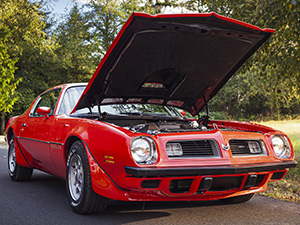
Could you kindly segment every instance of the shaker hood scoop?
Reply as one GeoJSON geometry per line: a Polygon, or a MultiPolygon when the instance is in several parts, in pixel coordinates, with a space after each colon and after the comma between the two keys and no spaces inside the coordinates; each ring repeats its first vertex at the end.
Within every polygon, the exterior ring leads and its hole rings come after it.
{"type": "Polygon", "coordinates": [[[241,66],[270,36],[275,31],[271,29],[264,29],[213,13],[201,14],[177,14],[152,16],[144,13],[133,13],[125,24],[102,60],[83,93],[73,112],[79,109],[93,106],[97,104],[112,104],[145,103],[175,106],[187,110],[193,115],[205,105],[204,96],[208,102],[229,79],[241,66]]]}

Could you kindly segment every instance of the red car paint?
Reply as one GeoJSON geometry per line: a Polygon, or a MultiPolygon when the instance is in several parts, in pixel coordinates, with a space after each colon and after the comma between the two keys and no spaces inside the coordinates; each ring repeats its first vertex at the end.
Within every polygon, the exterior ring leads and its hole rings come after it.
{"type": "MultiPolygon", "coordinates": [[[[202,195],[194,195],[202,176],[179,176],[161,178],[157,177],[153,178],[145,177],[135,178],[125,173],[124,166],[158,169],[171,168],[180,168],[233,165],[240,166],[252,164],[291,162],[294,157],[293,150],[290,157],[283,160],[276,157],[273,153],[271,135],[278,134],[285,135],[281,132],[261,125],[245,122],[211,121],[208,126],[215,124],[219,127],[209,131],[159,134],[154,136],[148,135],[154,139],[158,148],[158,161],[152,165],[137,165],[131,157],[130,148],[130,141],[134,137],[148,134],[134,133],[121,127],[89,119],[72,118],[63,114],[50,116],[48,120],[45,116],[33,118],[28,117],[32,106],[25,113],[9,124],[6,133],[14,131],[17,141],[16,159],[19,164],[26,167],[31,167],[45,171],[65,179],[65,171],[67,154],[71,139],[76,137],[84,143],[88,155],[92,176],[93,190],[108,198],[122,200],[155,201],[176,200],[209,200],[261,191],[265,190],[274,172],[282,171],[286,173],[287,169],[274,170],[256,173],[266,175],[265,179],[258,187],[242,190],[242,185],[238,189],[216,192],[208,192],[202,195]],[[221,157],[217,158],[174,159],[169,159],[164,148],[166,142],[172,140],[189,140],[191,139],[212,139],[216,140],[221,151],[221,157]],[[245,139],[262,139],[266,144],[268,155],[256,157],[233,157],[230,152],[222,149],[221,145],[227,145],[230,139],[236,138],[245,139]],[[194,179],[193,184],[189,192],[176,194],[170,193],[168,185],[172,179],[184,179],[194,179]],[[155,189],[140,188],[143,180],[161,180],[160,187],[155,189]],[[221,127],[234,128],[242,131],[220,131],[221,127]],[[113,156],[113,162],[105,162],[105,156],[113,156]],[[24,122],[28,125],[23,127],[24,122]],[[259,131],[259,133],[248,131],[259,131]]],[[[240,173],[231,176],[242,176],[245,183],[246,176],[253,173],[240,173]]],[[[66,89],[72,85],[62,85],[61,89],[66,89]]],[[[227,175],[215,175],[214,177],[227,175]]]]}
{"type": "MultiPolygon", "coordinates": [[[[237,196],[264,191],[270,181],[281,179],[287,172],[290,167],[296,166],[292,144],[285,134],[277,130],[257,124],[242,122],[218,121],[209,121],[205,129],[192,128],[181,132],[166,132],[159,130],[155,133],[134,131],[133,129],[108,121],[104,117],[99,119],[59,113],[64,96],[67,90],[71,88],[84,86],[87,84],[68,84],[55,87],[45,92],[37,98],[23,115],[10,119],[5,132],[9,144],[11,137],[15,136],[15,156],[17,164],[23,167],[38,169],[66,179],[66,168],[68,153],[73,142],[79,140],[83,143],[88,159],[91,176],[92,188],[97,194],[112,199],[128,201],[186,201],[211,200],[237,196]],[[168,156],[166,149],[166,142],[178,142],[182,143],[193,140],[208,140],[215,144],[218,154],[213,157],[184,157],[172,158],[168,156]],[[140,136],[152,138],[157,150],[157,160],[150,164],[140,164],[134,161],[131,151],[131,144],[133,139],[140,136]],[[266,154],[233,156],[230,141],[237,140],[259,140],[265,147],[266,154]],[[288,157],[282,158],[276,157],[271,139],[275,134],[286,138],[289,144],[291,153],[288,157]],[[59,93],[55,100],[56,102],[52,112],[46,108],[35,109],[44,95],[57,90],[59,93]],[[212,179],[215,183],[212,187],[201,187],[209,184],[212,179]],[[188,186],[183,191],[175,185],[180,185],[188,186]],[[255,177],[255,184],[250,184],[251,175],[255,177]],[[226,180],[230,183],[227,187],[226,180]]],[[[273,29],[261,29],[255,26],[212,13],[208,14],[161,15],[153,16],[141,13],[135,13],[128,20],[112,44],[87,86],[72,113],[81,108],[78,104],[85,105],[94,104],[95,97],[86,96],[92,90],[99,94],[99,90],[94,87],[100,87],[104,82],[104,78],[99,79],[101,83],[95,83],[98,75],[132,21],[135,17],[156,19],[158,18],[201,17],[214,17],[227,22],[260,32],[273,33],[273,29]]],[[[208,101],[213,95],[214,90],[222,87],[219,80],[209,88],[205,87],[195,103],[196,107],[187,109],[193,114],[204,106],[206,100],[201,99],[202,93],[208,101]]],[[[102,90],[104,96],[108,89],[102,90]]],[[[147,102],[147,97],[141,95],[147,102]]],[[[109,73],[104,75],[109,78],[109,73]]],[[[246,61],[245,57],[240,61],[246,61]]]]}

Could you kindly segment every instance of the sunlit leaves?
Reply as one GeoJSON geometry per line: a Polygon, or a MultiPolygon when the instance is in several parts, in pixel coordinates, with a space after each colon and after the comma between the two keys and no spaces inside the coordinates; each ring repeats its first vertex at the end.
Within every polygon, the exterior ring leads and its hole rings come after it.
{"type": "MultiPolygon", "coordinates": [[[[256,104],[260,104],[261,111],[257,113],[274,118],[280,118],[280,114],[285,113],[295,113],[296,107],[299,103],[300,85],[300,51],[299,47],[300,21],[300,2],[297,0],[233,0],[192,0],[188,1],[184,1],[185,7],[201,12],[208,12],[212,11],[264,28],[269,27],[277,30],[266,43],[247,62],[236,76],[241,78],[238,86],[232,85],[230,81],[219,94],[219,102],[215,105],[224,105],[229,104],[232,95],[228,94],[233,92],[238,93],[242,93],[246,98],[239,99],[235,96],[235,102],[231,106],[232,110],[236,108],[234,113],[227,111],[232,117],[238,117],[251,116],[251,113],[255,111],[256,105],[252,106],[251,98],[256,97],[256,104]],[[222,101],[220,97],[221,93],[228,97],[222,101]]],[[[235,80],[239,78],[231,78],[235,80]]]]}
{"type": "Polygon", "coordinates": [[[45,15],[42,11],[38,3],[34,4],[25,0],[4,0],[3,4],[0,4],[1,21],[10,33],[5,44],[7,48],[7,53],[11,59],[15,61],[15,66],[18,68],[12,72],[17,79],[22,79],[22,81],[19,85],[17,90],[19,98],[13,109],[15,114],[19,114],[25,111],[36,95],[47,88],[54,83],[56,73],[54,72],[57,59],[54,53],[55,44],[50,37],[44,31],[46,24],[44,17],[45,15]],[[33,93],[28,96],[28,92],[33,93]]]}

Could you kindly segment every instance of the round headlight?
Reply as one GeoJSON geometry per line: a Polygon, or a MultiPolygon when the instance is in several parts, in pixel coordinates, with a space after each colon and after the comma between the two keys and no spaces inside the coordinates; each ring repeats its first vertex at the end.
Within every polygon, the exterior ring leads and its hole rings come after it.
{"type": "Polygon", "coordinates": [[[144,164],[146,163],[147,164],[154,163],[155,162],[157,158],[157,154],[154,142],[150,138],[146,137],[138,137],[131,142],[131,150],[133,158],[134,159],[136,163],[144,164]]]}
{"type": "Polygon", "coordinates": [[[291,151],[289,143],[286,137],[282,135],[276,135],[272,137],[272,143],[274,151],[277,157],[282,158],[286,158],[290,157],[291,153],[291,151]]]}

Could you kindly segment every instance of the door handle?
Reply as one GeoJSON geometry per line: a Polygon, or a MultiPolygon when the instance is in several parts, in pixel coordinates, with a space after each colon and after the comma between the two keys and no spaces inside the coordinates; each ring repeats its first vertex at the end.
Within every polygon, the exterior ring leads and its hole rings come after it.
{"type": "Polygon", "coordinates": [[[24,123],[22,125],[23,127],[27,127],[25,126],[28,124],[24,123]]]}

